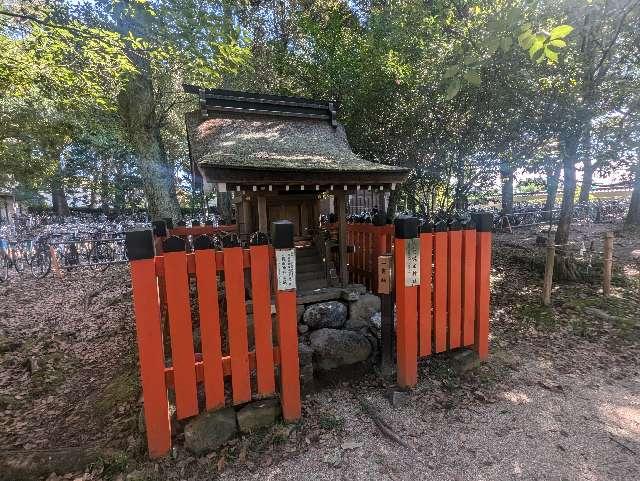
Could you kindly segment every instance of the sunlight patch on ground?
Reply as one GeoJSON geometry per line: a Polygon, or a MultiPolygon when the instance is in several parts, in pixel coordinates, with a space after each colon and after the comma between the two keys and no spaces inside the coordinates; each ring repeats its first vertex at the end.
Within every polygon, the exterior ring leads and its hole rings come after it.
{"type": "Polygon", "coordinates": [[[507,401],[511,402],[515,404],[526,404],[532,401],[531,400],[528,395],[523,392],[517,391],[509,391],[501,393],[500,396],[507,401]]]}

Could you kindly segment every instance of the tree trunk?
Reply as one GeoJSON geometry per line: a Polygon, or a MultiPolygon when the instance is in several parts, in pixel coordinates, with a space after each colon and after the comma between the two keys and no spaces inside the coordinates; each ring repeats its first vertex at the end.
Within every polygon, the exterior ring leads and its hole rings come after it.
{"type": "Polygon", "coordinates": [[[502,214],[513,214],[513,195],[514,173],[514,169],[506,165],[502,165],[500,170],[502,189],[502,214]]]}
{"type": "Polygon", "coordinates": [[[560,246],[567,244],[569,237],[569,232],[574,210],[574,201],[576,186],[576,178],[575,159],[571,156],[566,156],[563,160],[563,172],[564,180],[563,193],[560,216],[555,238],[555,243],[560,246]]]}
{"type": "Polygon", "coordinates": [[[585,159],[584,164],[583,178],[581,186],[580,193],[578,201],[579,203],[588,202],[590,195],[592,187],[593,177],[593,167],[590,160],[585,159]]]}
{"type": "Polygon", "coordinates": [[[104,213],[107,213],[109,210],[109,199],[110,195],[109,190],[109,178],[111,163],[111,159],[105,158],[102,163],[101,167],[100,176],[100,198],[101,208],[104,213]]]}
{"type": "Polygon", "coordinates": [[[545,210],[545,220],[551,220],[553,216],[552,210],[554,209],[559,183],[559,178],[562,165],[558,163],[552,167],[548,167],[546,170],[547,174],[547,192],[544,210],[545,210]]]}
{"type": "Polygon", "coordinates": [[[634,170],[634,181],[631,199],[628,211],[625,220],[625,226],[640,226],[640,156],[637,161],[637,164],[634,170]]]}
{"type": "MultiPolygon", "coordinates": [[[[161,134],[161,120],[158,114],[158,105],[151,76],[153,71],[150,60],[145,52],[138,50],[132,50],[129,57],[139,71],[132,75],[119,97],[119,107],[124,126],[136,154],[135,161],[142,179],[143,187],[148,206],[148,213],[152,220],[160,220],[164,218],[170,218],[176,221],[182,218],[177,198],[174,166],[168,161],[161,134]]],[[[148,34],[149,14],[141,4],[128,4],[128,10],[119,21],[119,30],[125,34],[131,32],[138,37],[148,34]]]]}
{"type": "Polygon", "coordinates": [[[70,212],[65,193],[64,182],[64,177],[62,165],[60,158],[60,151],[59,153],[54,154],[58,160],[57,161],[56,170],[51,179],[51,189],[53,209],[56,215],[63,216],[69,216],[70,212]]]}

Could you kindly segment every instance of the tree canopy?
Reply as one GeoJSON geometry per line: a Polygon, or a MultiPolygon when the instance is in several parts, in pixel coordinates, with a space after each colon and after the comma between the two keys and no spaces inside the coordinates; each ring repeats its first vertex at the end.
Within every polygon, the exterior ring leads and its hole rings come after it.
{"type": "Polygon", "coordinates": [[[588,199],[594,173],[604,176],[620,170],[638,181],[637,112],[640,56],[640,0],[563,0],[559,2],[514,0],[356,1],[337,0],[252,2],[151,0],[86,1],[42,0],[35,2],[3,2],[0,11],[0,89],[0,185],[30,192],[47,193],[61,213],[70,201],[117,209],[146,205],[153,217],[179,217],[179,207],[192,204],[188,180],[189,162],[185,139],[183,113],[196,107],[193,100],[181,93],[181,83],[335,100],[354,151],[370,160],[412,168],[408,183],[394,195],[392,205],[423,212],[461,208],[495,194],[502,179],[503,207],[508,210],[515,177],[525,171],[550,188],[564,182],[563,213],[557,241],[562,243],[578,189],[582,200],[588,199]],[[575,173],[581,169],[583,181],[579,187],[575,173]]]}

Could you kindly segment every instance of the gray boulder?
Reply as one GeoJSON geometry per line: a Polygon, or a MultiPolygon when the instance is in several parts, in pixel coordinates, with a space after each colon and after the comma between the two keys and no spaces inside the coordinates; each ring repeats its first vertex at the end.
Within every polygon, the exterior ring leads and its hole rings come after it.
{"type": "Polygon", "coordinates": [[[220,410],[203,413],[194,418],[185,426],[184,433],[185,447],[194,454],[198,456],[218,448],[235,436],[237,432],[236,415],[234,408],[226,408],[220,410]]]}
{"type": "Polygon", "coordinates": [[[373,315],[381,310],[381,302],[378,296],[371,294],[365,294],[360,296],[360,298],[354,302],[350,303],[349,310],[349,320],[355,322],[364,322],[368,324],[373,315]]]}
{"type": "Polygon", "coordinates": [[[335,328],[339,328],[343,326],[347,318],[347,308],[343,303],[336,301],[330,301],[312,305],[306,308],[303,317],[303,323],[307,325],[310,329],[335,328]]]}
{"type": "Polygon", "coordinates": [[[313,349],[305,343],[299,343],[298,347],[299,363],[302,366],[312,364],[313,358],[313,349]]]}
{"type": "Polygon", "coordinates": [[[241,432],[246,433],[254,432],[259,429],[273,425],[281,414],[281,407],[280,402],[276,399],[265,399],[259,401],[253,402],[245,406],[237,412],[237,418],[239,427],[241,432]]]}
{"type": "Polygon", "coordinates": [[[323,328],[311,333],[310,338],[310,343],[314,353],[314,358],[315,364],[319,369],[326,370],[331,370],[346,365],[353,364],[367,360],[372,352],[372,347],[367,337],[359,332],[354,331],[323,328]]]}

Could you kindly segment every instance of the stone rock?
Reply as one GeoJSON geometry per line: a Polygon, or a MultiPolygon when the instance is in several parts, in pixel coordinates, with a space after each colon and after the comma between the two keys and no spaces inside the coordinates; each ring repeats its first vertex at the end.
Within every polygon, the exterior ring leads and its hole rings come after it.
{"type": "Polygon", "coordinates": [[[358,363],[367,360],[371,354],[372,348],[371,344],[365,335],[355,331],[331,329],[325,328],[311,333],[310,338],[311,346],[314,352],[314,362],[317,367],[323,370],[330,370],[341,366],[358,363]]]}
{"type": "Polygon", "coordinates": [[[303,315],[305,310],[305,306],[302,304],[296,306],[297,317],[297,321],[300,322],[302,321],[303,315]]]}
{"type": "Polygon", "coordinates": [[[219,410],[203,413],[194,418],[185,426],[184,433],[185,447],[190,451],[196,455],[200,455],[218,448],[235,436],[237,432],[236,415],[234,408],[227,408],[219,410]]]}
{"type": "Polygon", "coordinates": [[[299,362],[301,366],[310,365],[313,361],[313,349],[308,345],[304,343],[299,343],[298,348],[299,362]]]}
{"type": "Polygon", "coordinates": [[[457,376],[461,376],[466,373],[477,368],[480,364],[479,358],[474,351],[467,349],[452,352],[449,357],[450,361],[451,369],[455,372],[457,376]]]}
{"type": "Polygon", "coordinates": [[[303,321],[310,329],[335,328],[339,328],[343,326],[347,317],[347,308],[343,303],[336,301],[329,301],[316,304],[307,307],[303,316],[303,321]]]}
{"type": "Polygon", "coordinates": [[[369,323],[367,320],[355,319],[348,319],[344,325],[344,329],[349,330],[356,331],[365,330],[369,327],[369,323]]]}
{"type": "Polygon", "coordinates": [[[356,301],[349,304],[349,320],[355,322],[365,322],[368,324],[373,315],[381,310],[381,301],[378,296],[371,294],[365,294],[360,296],[360,298],[356,301]]]}
{"type": "Polygon", "coordinates": [[[262,428],[270,426],[274,424],[281,414],[281,407],[280,402],[276,399],[266,399],[253,402],[245,406],[237,412],[237,419],[239,428],[241,432],[246,433],[254,432],[262,428]]]}
{"type": "Polygon", "coordinates": [[[406,404],[409,400],[409,396],[407,392],[400,390],[396,388],[392,388],[386,391],[386,395],[393,407],[396,408],[400,407],[406,404]]]}
{"type": "Polygon", "coordinates": [[[341,298],[346,301],[352,302],[358,300],[360,296],[366,293],[366,286],[359,284],[352,284],[342,289],[341,294],[341,298]]]}
{"type": "Polygon", "coordinates": [[[308,326],[305,324],[298,324],[298,333],[302,335],[307,333],[309,330],[309,326],[308,326]]]}

